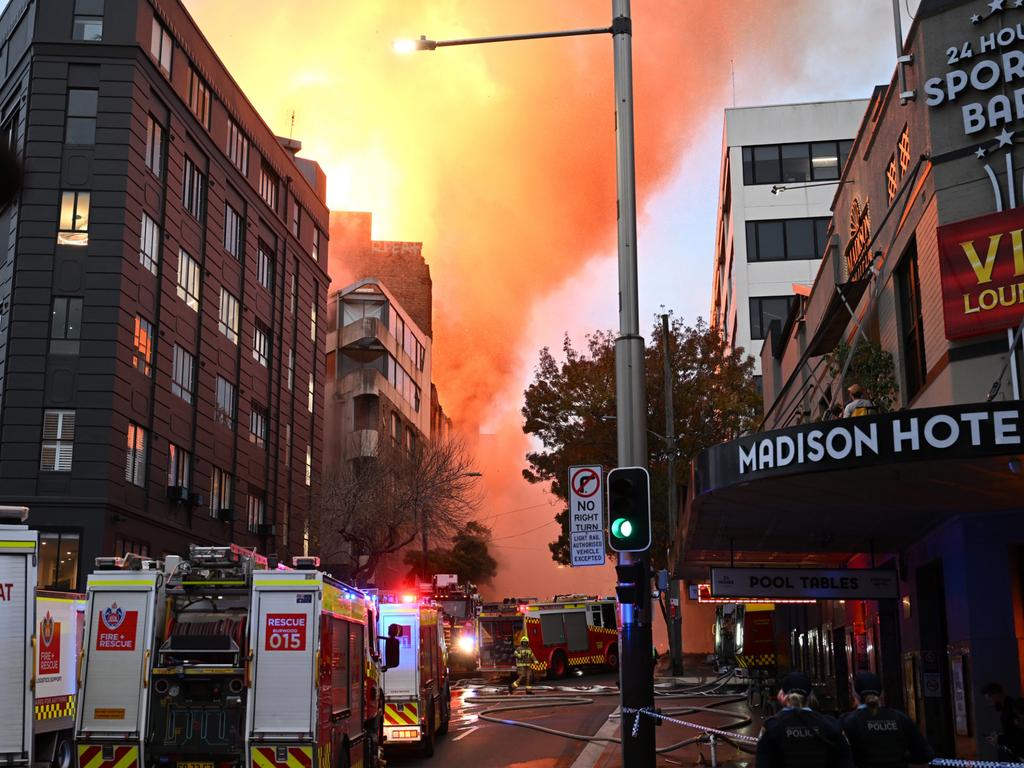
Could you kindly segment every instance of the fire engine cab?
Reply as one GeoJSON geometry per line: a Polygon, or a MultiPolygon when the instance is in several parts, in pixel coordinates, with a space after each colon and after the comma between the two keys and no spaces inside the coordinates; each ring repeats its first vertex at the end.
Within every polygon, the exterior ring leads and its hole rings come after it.
{"type": "Polygon", "coordinates": [[[384,735],[386,745],[417,744],[423,756],[432,756],[436,737],[447,733],[451,714],[451,696],[447,652],[443,630],[441,609],[431,600],[411,594],[402,595],[382,594],[380,598],[380,632],[398,640],[401,653],[399,665],[393,667],[389,665],[383,675],[384,703],[384,735]]]}
{"type": "Polygon", "coordinates": [[[89,600],[81,705],[77,718],[78,768],[139,768],[156,765],[178,768],[312,768],[360,765],[369,768],[379,765],[381,740],[381,698],[373,603],[365,594],[318,571],[316,558],[296,558],[295,569],[270,569],[267,559],[241,547],[191,547],[187,558],[168,557],[163,562],[101,557],[86,586],[89,600]]]}
{"type": "Polygon", "coordinates": [[[514,671],[514,650],[525,634],[537,659],[534,669],[556,679],[566,676],[571,668],[590,667],[606,667],[613,670],[618,668],[618,639],[615,600],[579,595],[562,595],[549,602],[509,602],[483,610],[480,616],[480,645],[481,670],[496,672],[514,671]]]}
{"type": "Polygon", "coordinates": [[[37,577],[38,534],[23,524],[29,510],[24,507],[0,507],[0,647],[6,649],[0,658],[0,763],[7,765],[49,764],[55,768],[71,768],[74,762],[73,730],[78,688],[78,660],[84,621],[85,595],[44,591],[36,589],[37,577]]]}
{"type": "Polygon", "coordinates": [[[478,629],[478,617],[482,602],[475,586],[471,584],[460,584],[456,575],[450,574],[437,574],[433,577],[432,597],[442,610],[441,618],[446,646],[449,652],[449,666],[452,673],[475,673],[479,666],[479,657],[477,645],[478,629]]]}

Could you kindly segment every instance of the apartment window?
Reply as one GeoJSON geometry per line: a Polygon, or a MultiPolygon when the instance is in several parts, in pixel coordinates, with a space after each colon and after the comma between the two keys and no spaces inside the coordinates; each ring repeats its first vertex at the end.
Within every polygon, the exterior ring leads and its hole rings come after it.
{"type": "Polygon", "coordinates": [[[250,144],[247,137],[238,125],[233,119],[228,118],[228,130],[227,151],[229,159],[244,175],[248,175],[248,167],[250,144]]]}
{"type": "Polygon", "coordinates": [[[744,184],[755,185],[838,180],[852,149],[853,140],[844,140],[790,144],[750,146],[742,149],[744,184]]]}
{"type": "Polygon", "coordinates": [[[173,41],[169,32],[159,20],[154,17],[153,22],[151,41],[151,53],[156,61],[161,71],[169,78],[171,73],[173,45],[173,41]]]}
{"type": "Polygon", "coordinates": [[[211,478],[210,501],[210,515],[217,518],[222,510],[231,510],[233,478],[229,473],[214,466],[211,478]]]}
{"type": "Polygon", "coordinates": [[[165,134],[163,125],[151,113],[147,118],[147,140],[145,161],[148,168],[158,178],[162,176],[165,134]]]}
{"type": "Polygon", "coordinates": [[[259,184],[259,194],[269,207],[275,211],[277,210],[279,179],[277,175],[267,162],[263,161],[261,165],[259,184]]]}
{"type": "Polygon", "coordinates": [[[168,463],[167,486],[188,489],[190,484],[191,456],[189,452],[172,443],[168,443],[168,463]]]}
{"type": "Polygon", "coordinates": [[[305,469],[305,486],[311,486],[312,472],[312,461],[311,446],[307,444],[306,450],[305,469]]]}
{"type": "Polygon", "coordinates": [[[301,207],[296,197],[292,197],[292,212],[291,229],[292,233],[296,238],[300,238],[301,216],[301,207]]]}
{"type": "Polygon", "coordinates": [[[146,430],[139,425],[129,422],[127,434],[125,479],[135,485],[140,487],[144,486],[145,476],[146,442],[146,430]]]}
{"type": "Polygon", "coordinates": [[[912,241],[897,270],[897,282],[899,294],[905,399],[908,405],[923,387],[927,376],[924,340],[922,312],[916,243],[912,241]]]}
{"type": "Polygon", "coordinates": [[[320,242],[321,234],[319,228],[313,227],[313,236],[311,254],[314,261],[319,261],[319,256],[320,242]]]}
{"type": "Polygon", "coordinates": [[[139,555],[143,557],[148,557],[150,553],[149,545],[138,541],[122,537],[116,537],[113,556],[123,557],[129,553],[139,555]]]}
{"type": "Polygon", "coordinates": [[[293,388],[294,384],[295,354],[293,349],[289,349],[287,360],[287,388],[290,392],[293,388]]]}
{"type": "MultiPolygon", "coordinates": [[[[310,324],[310,338],[315,344],[317,333],[317,311],[316,300],[315,297],[312,303],[311,302],[310,317],[311,326],[310,324]]],[[[315,290],[313,294],[317,294],[315,290]]]]}
{"type": "Polygon", "coordinates": [[[257,262],[257,279],[260,285],[268,291],[272,290],[273,278],[273,261],[272,250],[266,243],[261,240],[258,245],[257,262]]]}
{"type": "Polygon", "coordinates": [[[141,264],[153,274],[156,275],[159,255],[160,229],[156,222],[147,214],[143,212],[141,223],[139,258],[141,264]]]}
{"type": "Polygon", "coordinates": [[[290,467],[291,457],[292,433],[290,424],[285,424],[285,466],[290,467]]]}
{"type": "Polygon", "coordinates": [[[290,313],[294,315],[296,311],[297,301],[298,279],[297,269],[291,274],[290,291],[290,313]]]}
{"type": "Polygon", "coordinates": [[[177,295],[192,309],[198,311],[200,287],[200,265],[185,251],[179,248],[177,272],[177,295]]]}
{"type": "Polygon", "coordinates": [[[228,253],[237,259],[241,258],[244,239],[243,228],[243,220],[239,213],[227,202],[225,205],[225,217],[224,246],[228,253]]]}
{"type": "Polygon", "coordinates": [[[390,436],[393,444],[397,445],[400,443],[402,431],[401,421],[399,415],[395,412],[391,412],[390,436]]]}
{"type": "Polygon", "coordinates": [[[73,456],[73,448],[76,412],[72,410],[46,410],[43,415],[40,470],[51,472],[70,472],[72,468],[73,456]]]}
{"type": "Polygon", "coordinates": [[[90,198],[90,192],[84,191],[62,191],[61,196],[61,204],[59,226],[57,241],[58,245],[81,246],[88,245],[88,237],[90,198]]]}
{"type": "Polygon", "coordinates": [[[75,0],[74,9],[72,39],[79,41],[102,41],[103,25],[104,0],[75,0]]]}
{"type": "Polygon", "coordinates": [[[248,507],[247,512],[249,532],[255,533],[259,531],[259,527],[265,523],[265,511],[266,505],[263,491],[251,488],[248,498],[248,507]]]}
{"type": "Polygon", "coordinates": [[[184,166],[182,197],[183,207],[198,221],[202,218],[205,195],[206,181],[205,176],[194,162],[186,156],[184,166]]]}
{"type": "Polygon", "coordinates": [[[135,316],[134,331],[132,365],[145,375],[150,376],[152,372],[153,348],[154,343],[153,328],[152,324],[139,316],[135,316]]]}
{"type": "Polygon", "coordinates": [[[239,334],[239,307],[238,300],[229,292],[223,288],[221,288],[220,296],[218,329],[234,344],[238,344],[239,334]]]}
{"type": "Polygon", "coordinates": [[[209,129],[210,125],[211,95],[209,87],[194,68],[190,70],[189,83],[189,108],[205,128],[209,129]]]}
{"type": "Polygon", "coordinates": [[[268,418],[266,410],[256,404],[252,404],[250,414],[250,428],[249,441],[260,447],[265,446],[267,434],[267,428],[268,418]]]}
{"type": "Polygon", "coordinates": [[[254,321],[253,358],[261,365],[267,367],[270,351],[270,330],[258,320],[254,321]]]}
{"type": "Polygon", "coordinates": [[[97,89],[68,89],[65,130],[65,143],[69,145],[91,145],[95,143],[95,135],[98,93],[97,89]]]}
{"type": "Polygon", "coordinates": [[[829,218],[825,217],[778,220],[748,221],[746,225],[747,247],[747,262],[758,262],[792,260],[809,260],[821,258],[825,250],[829,218]]]}
{"type": "Polygon", "coordinates": [[[780,325],[785,323],[792,302],[795,298],[791,296],[772,296],[768,297],[750,297],[750,312],[751,334],[752,340],[763,340],[766,336],[772,321],[778,321],[780,325]]]}
{"type": "Polygon", "coordinates": [[[172,378],[172,393],[191,405],[193,401],[194,376],[195,368],[193,355],[176,344],[173,349],[172,378]]]}
{"type": "Polygon", "coordinates": [[[215,421],[233,429],[235,424],[236,404],[236,393],[235,386],[222,377],[216,376],[216,392],[215,421]]]}
{"type": "Polygon", "coordinates": [[[77,355],[79,350],[83,305],[83,299],[75,297],[55,297],[53,301],[51,317],[50,353],[60,355],[77,355]]]}
{"type": "Polygon", "coordinates": [[[38,563],[38,586],[42,589],[67,592],[77,590],[78,584],[80,537],[77,533],[40,531],[39,539],[40,545],[38,563]]]}

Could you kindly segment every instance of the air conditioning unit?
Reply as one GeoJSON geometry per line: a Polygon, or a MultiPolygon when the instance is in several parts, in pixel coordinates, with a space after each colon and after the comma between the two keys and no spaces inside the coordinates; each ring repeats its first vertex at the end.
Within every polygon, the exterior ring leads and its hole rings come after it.
{"type": "Polygon", "coordinates": [[[257,525],[257,534],[263,536],[272,536],[276,534],[276,525],[269,523],[261,523],[257,525]]]}
{"type": "Polygon", "coordinates": [[[184,486],[167,486],[167,498],[174,503],[188,503],[190,496],[188,488],[184,486]]]}
{"type": "Polygon", "coordinates": [[[194,492],[189,495],[188,503],[192,506],[195,507],[200,507],[204,506],[204,496],[200,493],[194,492]]]}
{"type": "Polygon", "coordinates": [[[217,513],[218,519],[223,522],[233,522],[235,519],[235,513],[234,509],[230,508],[221,508],[217,513]]]}

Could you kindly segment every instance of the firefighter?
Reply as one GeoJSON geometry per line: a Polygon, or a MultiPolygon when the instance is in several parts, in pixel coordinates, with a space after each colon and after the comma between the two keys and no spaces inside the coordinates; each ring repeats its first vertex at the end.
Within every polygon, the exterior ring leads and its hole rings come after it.
{"type": "Polygon", "coordinates": [[[874,768],[879,765],[888,768],[905,768],[910,764],[928,764],[934,757],[934,752],[912,720],[902,711],[881,706],[882,685],[878,676],[869,672],[860,672],[855,676],[854,689],[858,705],[857,709],[843,716],[840,724],[850,743],[855,764],[859,768],[874,768]]]}
{"type": "Polygon", "coordinates": [[[850,747],[839,725],[834,719],[815,712],[809,707],[813,700],[811,682],[804,673],[794,672],[783,678],[778,700],[784,708],[776,715],[766,720],[757,744],[756,757],[756,768],[853,768],[850,747]]]}
{"type": "Polygon", "coordinates": [[[537,663],[537,659],[530,647],[528,637],[524,635],[520,641],[520,646],[515,651],[516,676],[509,685],[509,694],[511,695],[521,682],[525,682],[526,694],[531,695],[533,693],[531,689],[532,681],[533,669],[532,665],[537,663]]]}

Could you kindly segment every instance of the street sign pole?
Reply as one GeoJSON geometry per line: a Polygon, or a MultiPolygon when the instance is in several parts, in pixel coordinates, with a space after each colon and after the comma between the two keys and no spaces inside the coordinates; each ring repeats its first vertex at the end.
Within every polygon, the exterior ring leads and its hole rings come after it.
{"type": "MultiPolygon", "coordinates": [[[[648,466],[644,344],[639,327],[636,219],[636,184],[635,180],[631,21],[629,0],[612,0],[613,22],[618,220],[619,336],[616,340],[616,399],[618,462],[619,467],[648,466]]],[[[620,701],[622,710],[621,727],[623,765],[629,768],[654,768],[656,760],[654,718],[637,714],[636,710],[653,709],[654,702],[650,590],[646,584],[639,590],[638,605],[620,603],[620,701]]],[[[620,553],[619,562],[624,565],[638,562],[647,567],[647,553],[620,553]]]]}

